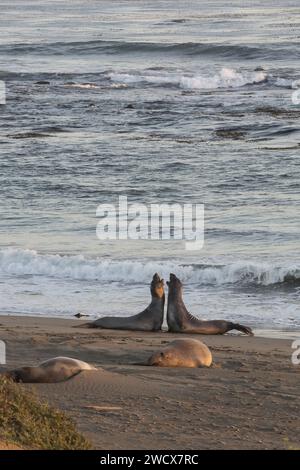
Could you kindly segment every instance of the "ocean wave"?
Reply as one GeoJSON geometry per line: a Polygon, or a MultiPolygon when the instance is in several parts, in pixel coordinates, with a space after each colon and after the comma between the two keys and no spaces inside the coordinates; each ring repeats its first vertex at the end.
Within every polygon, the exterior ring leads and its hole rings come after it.
{"type": "Polygon", "coordinates": [[[274,85],[277,87],[292,89],[298,89],[300,86],[300,80],[298,80],[290,78],[291,79],[281,77],[277,77],[276,79],[275,77],[274,85]]]}
{"type": "Polygon", "coordinates": [[[26,275],[51,277],[59,279],[68,279],[93,281],[131,283],[148,283],[154,272],[158,272],[167,279],[170,272],[174,272],[184,282],[201,285],[221,285],[225,284],[258,285],[266,286],[284,283],[300,285],[300,266],[277,267],[266,263],[247,262],[242,261],[224,265],[189,264],[185,265],[170,261],[159,262],[153,261],[144,262],[133,260],[112,260],[100,258],[89,259],[81,255],[70,255],[48,254],[42,255],[33,250],[12,249],[0,250],[0,274],[7,275],[22,276],[26,275]]]}
{"type": "Polygon", "coordinates": [[[44,54],[63,55],[68,54],[93,54],[98,53],[117,54],[140,53],[163,53],[192,56],[213,56],[234,59],[272,59],[285,58],[288,53],[290,59],[299,59],[300,55],[299,49],[297,44],[283,43],[279,46],[276,44],[255,44],[251,45],[241,44],[232,44],[198,43],[194,42],[176,43],[157,42],[117,41],[94,40],[92,41],[64,42],[42,43],[23,43],[3,44],[0,48],[0,53],[10,54],[14,55],[19,54],[29,53],[37,55],[44,54]]]}
{"type": "Polygon", "coordinates": [[[177,86],[183,89],[189,90],[208,89],[241,87],[246,85],[264,83],[267,79],[267,75],[264,71],[248,72],[238,72],[229,68],[222,68],[220,72],[210,76],[200,75],[199,74],[191,76],[185,75],[162,73],[151,74],[121,73],[110,73],[109,77],[113,82],[133,85],[143,83],[160,86],[166,85],[177,86]]]}
{"type": "Polygon", "coordinates": [[[230,68],[224,67],[218,72],[214,73],[195,73],[188,71],[184,73],[179,71],[171,71],[162,67],[154,67],[146,69],[142,72],[133,71],[121,72],[118,70],[107,70],[89,73],[83,72],[72,73],[56,72],[31,73],[25,72],[16,73],[0,70],[0,79],[10,81],[17,81],[26,82],[33,81],[35,85],[44,85],[55,86],[62,85],[67,88],[90,89],[117,88],[127,88],[131,86],[147,85],[162,86],[172,86],[187,90],[226,88],[235,88],[247,85],[252,85],[261,84],[267,82],[271,87],[293,89],[299,89],[300,85],[300,81],[295,78],[286,78],[269,73],[262,69],[255,69],[252,71],[238,71],[230,68]]]}

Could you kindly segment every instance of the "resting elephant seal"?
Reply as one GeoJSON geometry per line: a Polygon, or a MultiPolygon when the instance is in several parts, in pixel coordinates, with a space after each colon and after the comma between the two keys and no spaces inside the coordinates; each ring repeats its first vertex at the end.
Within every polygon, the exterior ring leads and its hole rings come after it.
{"type": "Polygon", "coordinates": [[[139,314],[128,317],[114,317],[110,316],[101,318],[87,325],[90,327],[125,330],[156,331],[162,330],[161,329],[163,321],[165,297],[164,290],[164,280],[160,278],[156,272],[153,277],[150,289],[152,298],[151,302],[147,308],[139,314]]]}
{"type": "Polygon", "coordinates": [[[212,355],[208,347],[202,342],[198,340],[189,338],[187,339],[180,339],[172,341],[171,343],[160,351],[155,352],[148,360],[148,365],[152,366],[169,367],[209,367],[212,362],[212,355]]]}
{"type": "Polygon", "coordinates": [[[30,367],[23,367],[21,368],[5,372],[2,374],[16,382],[31,383],[55,383],[67,380],[85,370],[97,370],[96,368],[83,361],[67,357],[58,357],[47,360],[38,366],[30,367]]]}
{"type": "Polygon", "coordinates": [[[167,282],[169,289],[168,296],[167,319],[168,328],[170,332],[206,334],[209,335],[223,334],[231,330],[237,330],[249,335],[253,335],[251,328],[235,323],[230,322],[223,320],[219,320],[203,321],[190,314],[186,308],[182,298],[182,283],[175,275],[171,273],[169,282],[167,282]]]}

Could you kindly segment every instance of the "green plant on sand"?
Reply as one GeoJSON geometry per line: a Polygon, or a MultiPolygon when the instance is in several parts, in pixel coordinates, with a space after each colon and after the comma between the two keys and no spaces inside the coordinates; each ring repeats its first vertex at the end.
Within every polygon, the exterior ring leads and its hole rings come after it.
{"type": "Polygon", "coordinates": [[[38,398],[32,390],[25,389],[19,384],[14,383],[10,380],[4,377],[0,377],[0,440],[16,444],[22,448],[32,449],[67,450],[81,449],[86,450],[91,448],[91,445],[84,436],[78,432],[74,423],[66,414],[52,407],[46,402],[38,398]]]}

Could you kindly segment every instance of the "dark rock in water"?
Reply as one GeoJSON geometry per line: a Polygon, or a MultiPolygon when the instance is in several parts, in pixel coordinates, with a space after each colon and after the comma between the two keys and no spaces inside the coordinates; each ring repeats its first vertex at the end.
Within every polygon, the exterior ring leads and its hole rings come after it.
{"type": "Polygon", "coordinates": [[[36,85],[49,85],[50,83],[50,81],[42,80],[35,82],[36,85]]]}
{"type": "Polygon", "coordinates": [[[11,138],[15,139],[19,139],[42,138],[54,137],[57,133],[61,133],[68,132],[66,129],[56,126],[49,126],[39,130],[39,129],[21,133],[11,134],[5,136],[11,138]]]}
{"type": "Polygon", "coordinates": [[[125,106],[125,109],[134,109],[134,105],[133,104],[129,104],[125,106]]]}
{"type": "Polygon", "coordinates": [[[41,132],[52,133],[61,133],[68,132],[68,130],[64,128],[57,126],[50,126],[48,127],[43,127],[45,128],[41,129],[41,132]]]}
{"type": "Polygon", "coordinates": [[[34,138],[40,138],[53,137],[53,135],[45,133],[39,132],[26,132],[24,133],[16,134],[12,134],[5,136],[7,137],[15,139],[19,139],[34,138]]]}
{"type": "Polygon", "coordinates": [[[300,110],[278,108],[270,106],[260,106],[255,108],[255,113],[264,114],[268,114],[274,117],[281,117],[292,118],[296,119],[300,117],[300,110]]]}
{"type": "Polygon", "coordinates": [[[76,318],[87,317],[91,315],[80,313],[80,312],[74,315],[76,318]]]}
{"type": "Polygon", "coordinates": [[[175,23],[179,24],[181,23],[185,23],[189,20],[182,18],[178,18],[180,19],[175,19],[171,20],[171,23],[175,23]]]}
{"type": "Polygon", "coordinates": [[[244,131],[236,129],[219,129],[215,131],[216,136],[222,138],[226,138],[230,139],[237,140],[244,138],[246,134],[244,131]]]}

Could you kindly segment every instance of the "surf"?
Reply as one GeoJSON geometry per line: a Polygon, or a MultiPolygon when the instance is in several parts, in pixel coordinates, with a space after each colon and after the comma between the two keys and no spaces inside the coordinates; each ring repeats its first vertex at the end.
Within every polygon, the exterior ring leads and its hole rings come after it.
{"type": "Polygon", "coordinates": [[[127,259],[123,260],[105,259],[100,257],[90,258],[80,255],[40,254],[36,250],[10,249],[0,250],[0,275],[25,276],[42,276],[60,279],[112,282],[120,282],[125,284],[136,283],[148,283],[152,276],[153,272],[158,272],[164,277],[168,277],[170,272],[176,272],[184,282],[206,286],[213,285],[217,286],[229,284],[234,285],[245,285],[270,286],[279,284],[300,285],[300,265],[277,266],[271,263],[265,263],[241,260],[223,265],[214,264],[186,264],[170,260],[164,262],[127,259]]]}

